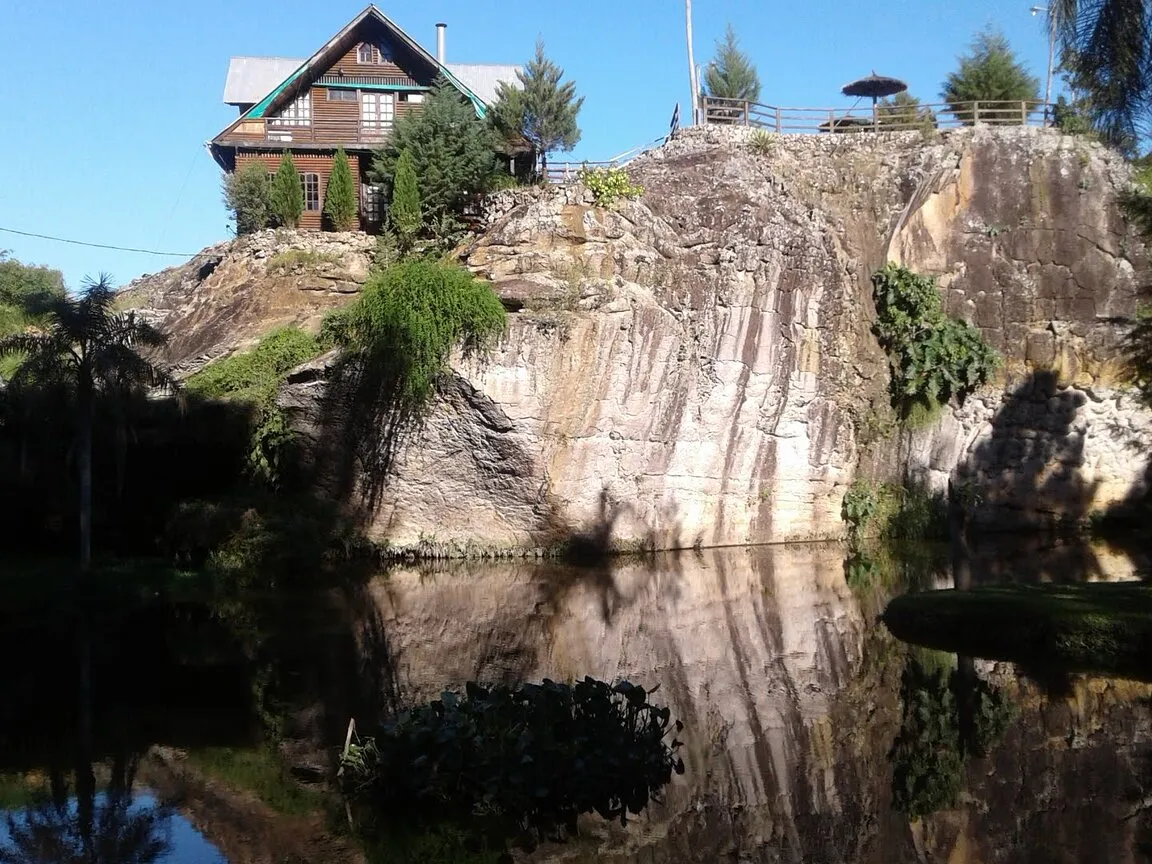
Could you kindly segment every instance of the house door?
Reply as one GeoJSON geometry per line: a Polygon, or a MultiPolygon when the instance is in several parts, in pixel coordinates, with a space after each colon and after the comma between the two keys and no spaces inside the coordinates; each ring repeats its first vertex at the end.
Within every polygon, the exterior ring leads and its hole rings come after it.
{"type": "Polygon", "coordinates": [[[386,92],[375,92],[361,91],[361,139],[365,141],[379,141],[384,139],[390,130],[394,119],[394,94],[386,92]]]}

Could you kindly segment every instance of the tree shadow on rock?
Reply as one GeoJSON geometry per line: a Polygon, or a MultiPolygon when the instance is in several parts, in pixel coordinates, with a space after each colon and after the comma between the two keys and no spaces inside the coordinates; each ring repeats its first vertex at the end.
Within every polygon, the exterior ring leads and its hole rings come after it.
{"type": "MultiPolygon", "coordinates": [[[[566,525],[554,509],[550,521],[550,532],[562,550],[560,566],[548,567],[545,576],[545,602],[558,609],[573,591],[591,589],[598,598],[602,620],[610,625],[616,613],[632,604],[658,579],[661,589],[675,595],[683,570],[683,564],[675,554],[659,554],[658,532],[652,527],[641,540],[629,544],[630,548],[622,550],[616,538],[616,528],[620,519],[635,512],[629,502],[613,501],[606,487],[600,491],[596,518],[582,529],[574,529],[566,525]],[[624,569],[637,572],[639,579],[625,588],[620,581],[624,569]]],[[[680,533],[678,525],[672,530],[677,538],[680,533]]]]}
{"type": "Polygon", "coordinates": [[[1037,371],[1006,396],[991,422],[991,430],[977,444],[957,473],[960,481],[973,483],[983,497],[974,515],[974,523],[979,528],[1004,531],[1022,528],[1076,528],[1086,517],[1099,483],[1085,481],[1081,470],[1085,462],[1085,425],[1077,420],[1077,413],[1087,400],[1083,392],[1060,386],[1055,372],[1037,371]]]}

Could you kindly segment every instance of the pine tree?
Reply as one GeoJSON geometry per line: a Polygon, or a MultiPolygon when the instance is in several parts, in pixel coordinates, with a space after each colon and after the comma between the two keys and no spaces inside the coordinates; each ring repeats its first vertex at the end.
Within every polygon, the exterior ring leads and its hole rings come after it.
{"type": "Polygon", "coordinates": [[[582,136],[576,120],[584,99],[576,95],[575,83],[570,81],[562,84],[563,70],[545,56],[543,40],[537,40],[535,57],[517,75],[521,86],[517,88],[503,81],[497,85],[496,101],[489,112],[495,128],[510,141],[525,139],[532,145],[540,158],[542,171],[546,170],[548,153],[558,151],[571,151],[582,136]]]}
{"type": "Polygon", "coordinates": [[[334,230],[341,231],[352,230],[356,225],[358,206],[358,198],[348,158],[342,147],[336,150],[325,193],[323,213],[328,223],[334,230]]]}
{"type": "Polygon", "coordinates": [[[756,68],[749,58],[738,46],[738,39],[732,25],[728,24],[724,39],[716,42],[714,59],[707,66],[704,77],[703,95],[716,98],[742,100],[753,102],[759,101],[761,85],[756,68]]]}
{"type": "Polygon", "coordinates": [[[284,151],[278,169],[272,181],[270,196],[270,207],[273,217],[280,226],[291,228],[298,227],[304,206],[303,192],[300,175],[289,153],[284,151]]]}
{"type": "Polygon", "coordinates": [[[423,226],[420,197],[412,154],[407,150],[403,150],[397,159],[393,181],[391,208],[389,214],[391,224],[403,251],[410,250],[423,226]]]}
{"type": "MultiPolygon", "coordinates": [[[[1039,83],[1017,59],[1006,38],[996,30],[987,30],[977,35],[969,53],[959,58],[959,68],[947,77],[942,88],[941,96],[958,119],[969,124],[975,121],[973,102],[1034,102],[1039,100],[1039,83]]],[[[1000,113],[988,116],[1000,123],[1022,122],[1017,115],[1000,113]]]]}
{"type": "Polygon", "coordinates": [[[475,107],[451,84],[440,77],[426,98],[421,110],[403,114],[396,121],[388,142],[375,154],[373,172],[378,182],[391,185],[401,153],[408,151],[419,182],[421,204],[425,218],[432,219],[448,214],[459,214],[468,200],[489,188],[497,167],[495,153],[496,140],[486,122],[477,115],[475,107]]]}
{"type": "Polygon", "coordinates": [[[232,213],[237,235],[244,235],[268,227],[270,216],[270,190],[266,167],[260,162],[251,162],[224,177],[224,198],[226,206],[232,213]]]}

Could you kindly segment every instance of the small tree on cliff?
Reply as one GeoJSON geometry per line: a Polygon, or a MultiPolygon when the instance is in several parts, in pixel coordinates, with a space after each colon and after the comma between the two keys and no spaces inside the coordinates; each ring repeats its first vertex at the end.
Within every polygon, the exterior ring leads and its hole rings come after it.
{"type": "Polygon", "coordinates": [[[338,231],[352,230],[356,224],[358,208],[358,199],[348,158],[343,148],[337,148],[325,193],[323,214],[330,227],[338,231]]]}
{"type": "Polygon", "coordinates": [[[272,214],[278,224],[284,227],[297,228],[304,207],[303,192],[300,175],[289,153],[284,151],[278,169],[272,181],[270,195],[270,206],[272,214]]]}
{"type": "Polygon", "coordinates": [[[252,162],[225,177],[223,186],[224,202],[232,214],[237,236],[247,234],[263,229],[268,226],[271,214],[270,203],[270,185],[268,180],[266,167],[262,164],[252,162]]]}
{"type": "Polygon", "coordinates": [[[379,183],[391,184],[396,173],[396,167],[402,153],[408,151],[419,180],[421,204],[425,219],[432,220],[447,214],[459,214],[470,199],[489,188],[497,167],[494,149],[497,142],[488,124],[477,115],[475,107],[462,96],[454,86],[441,77],[435,82],[420,111],[407,112],[397,119],[388,141],[375,155],[372,169],[379,183]]]}
{"type": "Polygon", "coordinates": [[[410,151],[404,150],[400,155],[396,163],[393,181],[392,200],[389,214],[391,226],[396,235],[402,250],[407,251],[412,247],[423,226],[420,198],[414,164],[410,151]]]}
{"type": "MultiPolygon", "coordinates": [[[[976,122],[972,102],[1035,102],[1039,100],[1039,83],[1019,61],[1005,37],[995,30],[987,30],[977,35],[968,53],[959,57],[959,68],[947,77],[942,87],[941,98],[949,104],[949,109],[962,121],[969,124],[976,122]]],[[[989,117],[996,122],[1003,123],[1020,122],[1016,115],[997,114],[989,117]]]]}
{"type": "Polygon", "coordinates": [[[546,171],[548,152],[572,150],[582,137],[576,120],[584,100],[577,96],[574,82],[560,83],[565,71],[545,56],[543,40],[537,40],[535,57],[517,72],[520,88],[501,81],[497,86],[496,99],[489,113],[496,130],[512,143],[527,139],[539,156],[542,172],[546,171]]]}

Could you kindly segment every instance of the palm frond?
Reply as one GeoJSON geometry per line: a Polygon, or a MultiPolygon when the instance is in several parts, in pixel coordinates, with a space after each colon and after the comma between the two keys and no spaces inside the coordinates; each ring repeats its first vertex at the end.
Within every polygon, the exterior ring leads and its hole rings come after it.
{"type": "Polygon", "coordinates": [[[0,338],[0,357],[38,354],[54,350],[57,344],[53,336],[49,334],[33,333],[19,333],[0,338]]]}

